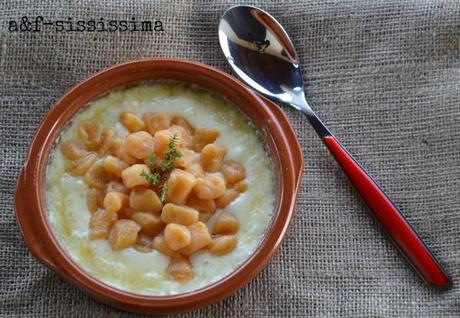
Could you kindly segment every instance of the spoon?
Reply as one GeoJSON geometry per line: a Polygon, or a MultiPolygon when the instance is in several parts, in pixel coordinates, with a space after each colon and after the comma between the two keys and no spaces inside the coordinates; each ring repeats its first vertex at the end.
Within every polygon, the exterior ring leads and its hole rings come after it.
{"type": "Polygon", "coordinates": [[[435,287],[442,287],[451,285],[451,279],[441,266],[415,231],[396,206],[375,181],[344,147],[321,121],[307,103],[304,95],[302,75],[295,49],[288,35],[281,25],[268,13],[253,6],[239,5],[230,8],[224,13],[219,24],[219,41],[224,54],[236,74],[247,84],[256,90],[274,101],[289,105],[302,112],[364,200],[377,220],[401,252],[426,282],[435,287]]]}

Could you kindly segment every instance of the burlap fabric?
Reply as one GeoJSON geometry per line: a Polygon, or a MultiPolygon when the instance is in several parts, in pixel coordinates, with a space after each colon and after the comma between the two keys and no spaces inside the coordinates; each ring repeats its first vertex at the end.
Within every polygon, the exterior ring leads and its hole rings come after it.
{"type": "MultiPolygon", "coordinates": [[[[454,278],[454,287],[447,291],[438,291],[426,286],[400,256],[368,215],[362,202],[302,116],[293,110],[286,111],[299,136],[305,155],[305,170],[295,218],[286,239],[268,267],[252,282],[233,296],[216,304],[184,315],[196,317],[460,317],[460,234],[459,197],[460,169],[460,10],[457,1],[386,1],[376,2],[346,1],[274,1],[253,3],[272,13],[284,25],[297,47],[306,80],[308,100],[339,138],[365,166],[400,207],[454,278]]],[[[230,72],[219,48],[216,29],[220,15],[233,2],[213,1],[42,1],[0,0],[0,106],[1,199],[0,208],[0,309],[2,317],[124,317],[129,315],[96,302],[38,263],[27,251],[16,223],[13,205],[15,183],[31,137],[46,111],[67,89],[92,73],[113,64],[143,57],[174,57],[196,60],[230,72]],[[57,32],[8,32],[8,21],[39,15],[51,20],[100,18],[113,19],[162,20],[165,31],[161,33],[57,32]]]]}

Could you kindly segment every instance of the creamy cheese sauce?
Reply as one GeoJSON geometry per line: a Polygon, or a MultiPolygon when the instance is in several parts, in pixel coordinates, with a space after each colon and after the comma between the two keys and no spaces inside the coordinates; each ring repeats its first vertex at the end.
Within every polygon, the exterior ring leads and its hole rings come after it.
{"type": "Polygon", "coordinates": [[[132,248],[119,251],[112,251],[106,240],[90,241],[88,237],[90,213],[86,205],[86,193],[88,188],[81,177],[74,177],[65,172],[66,160],[57,147],[51,154],[46,176],[46,201],[48,209],[48,218],[56,238],[75,262],[94,277],[111,286],[134,293],[148,295],[167,295],[184,293],[204,287],[219,280],[229,274],[252,254],[260,242],[271,220],[275,198],[275,183],[272,163],[254,126],[241,113],[224,101],[206,92],[177,83],[157,83],[141,85],[127,89],[113,92],[93,102],[75,116],[71,123],[60,136],[58,143],[77,138],[74,126],[83,121],[91,120],[101,123],[104,128],[114,127],[120,137],[125,136],[127,132],[118,121],[121,112],[128,111],[140,115],[150,112],[164,112],[182,116],[196,127],[219,129],[220,135],[215,143],[227,147],[227,159],[237,160],[246,168],[248,189],[226,208],[238,218],[240,226],[237,236],[239,241],[235,250],[223,256],[215,256],[203,250],[191,256],[195,277],[187,283],[178,283],[165,273],[170,258],[155,251],[149,253],[141,253],[132,248]]]}

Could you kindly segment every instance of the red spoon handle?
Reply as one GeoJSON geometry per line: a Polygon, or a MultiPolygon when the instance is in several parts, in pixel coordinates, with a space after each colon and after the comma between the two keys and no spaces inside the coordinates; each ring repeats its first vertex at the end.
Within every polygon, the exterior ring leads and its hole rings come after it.
{"type": "Polygon", "coordinates": [[[451,284],[451,279],[447,274],[409,223],[391,200],[346,149],[332,136],[324,136],[322,140],[333,155],[351,182],[355,187],[369,207],[375,217],[399,249],[404,254],[411,264],[430,285],[437,287],[443,287],[451,284]]]}

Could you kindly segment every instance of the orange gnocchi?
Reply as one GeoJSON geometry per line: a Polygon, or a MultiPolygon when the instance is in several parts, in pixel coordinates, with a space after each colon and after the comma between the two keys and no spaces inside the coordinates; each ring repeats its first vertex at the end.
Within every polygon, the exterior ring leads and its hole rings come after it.
{"type": "Polygon", "coordinates": [[[143,120],[134,114],[129,112],[122,112],[120,115],[120,121],[124,127],[130,131],[131,132],[137,132],[142,130],[145,128],[145,124],[143,120]]]}
{"type": "Polygon", "coordinates": [[[123,219],[117,221],[113,226],[108,235],[108,240],[110,245],[113,250],[119,250],[127,248],[133,246],[136,242],[138,234],[141,228],[135,221],[123,219]]]}
{"type": "Polygon", "coordinates": [[[146,158],[154,153],[155,147],[155,141],[153,137],[147,132],[143,131],[140,131],[129,134],[126,138],[125,143],[125,148],[129,155],[137,159],[141,159],[146,158]]]}
{"type": "Polygon", "coordinates": [[[127,206],[128,201],[128,197],[126,194],[119,192],[108,192],[105,196],[103,202],[104,209],[110,212],[116,212],[121,210],[125,207],[127,206]]]}
{"type": "Polygon", "coordinates": [[[212,241],[209,246],[208,251],[213,254],[218,255],[223,255],[228,253],[232,251],[236,246],[238,241],[236,235],[224,235],[220,236],[217,236],[212,239],[212,241]]]}
{"type": "Polygon", "coordinates": [[[129,199],[129,203],[132,208],[138,211],[150,212],[155,214],[159,214],[163,206],[156,192],[151,189],[141,186],[137,186],[132,189],[130,193],[129,199]]]}
{"type": "Polygon", "coordinates": [[[64,156],[71,160],[74,160],[79,159],[89,153],[88,152],[82,143],[78,141],[74,140],[70,140],[70,141],[65,142],[61,145],[60,149],[64,156]]]}
{"type": "Polygon", "coordinates": [[[191,192],[195,184],[196,178],[193,174],[180,169],[174,169],[171,173],[167,182],[168,192],[167,201],[177,204],[183,204],[191,192]]]}
{"type": "Polygon", "coordinates": [[[213,175],[203,178],[198,178],[195,183],[193,189],[197,197],[203,200],[212,199],[216,199],[223,195],[226,189],[225,182],[222,178],[218,176],[213,175]]]}
{"type": "Polygon", "coordinates": [[[179,254],[176,254],[171,257],[171,261],[166,271],[172,277],[176,280],[180,282],[186,282],[193,279],[194,275],[192,265],[189,259],[179,254]]]}
{"type": "Polygon", "coordinates": [[[199,251],[219,256],[232,252],[237,247],[239,224],[237,217],[224,209],[246,190],[246,170],[242,164],[226,158],[227,152],[225,147],[215,142],[219,136],[219,130],[195,127],[185,118],[164,113],[145,114],[141,116],[128,112],[122,112],[118,119],[128,132],[125,137],[117,136],[116,129],[103,127],[93,122],[85,122],[77,127],[78,139],[66,141],[59,147],[67,162],[67,172],[84,180],[89,189],[87,193],[87,208],[91,215],[89,225],[89,240],[106,239],[113,251],[131,248],[143,253],[161,253],[171,258],[166,272],[171,278],[180,282],[186,282],[194,277],[193,266],[188,257],[199,251]]]}
{"type": "Polygon", "coordinates": [[[147,165],[143,164],[135,164],[131,166],[130,166],[122,171],[121,173],[121,177],[125,186],[131,189],[137,186],[148,186],[150,185],[149,181],[145,178],[144,179],[143,174],[149,174],[151,173],[150,169],[147,165]]]}
{"type": "Polygon", "coordinates": [[[199,215],[198,211],[190,207],[184,206],[169,203],[164,206],[162,211],[161,218],[165,223],[174,223],[186,225],[190,225],[197,222],[199,215]]]}
{"type": "Polygon", "coordinates": [[[189,230],[186,226],[179,224],[171,223],[166,226],[164,233],[165,241],[168,246],[171,250],[176,251],[187,246],[191,244],[191,234],[189,230]]]}
{"type": "Polygon", "coordinates": [[[204,170],[208,172],[216,172],[220,170],[223,164],[223,161],[226,154],[226,148],[218,146],[214,144],[207,144],[201,151],[201,163],[204,170]]]}
{"type": "Polygon", "coordinates": [[[144,114],[143,117],[147,131],[153,136],[157,131],[169,128],[171,123],[171,117],[167,114],[161,113],[157,113],[155,114],[144,114]]]}
{"type": "Polygon", "coordinates": [[[121,177],[121,174],[123,170],[129,167],[129,165],[120,159],[116,157],[109,155],[104,159],[103,164],[103,166],[107,173],[116,177],[121,177]]]}

